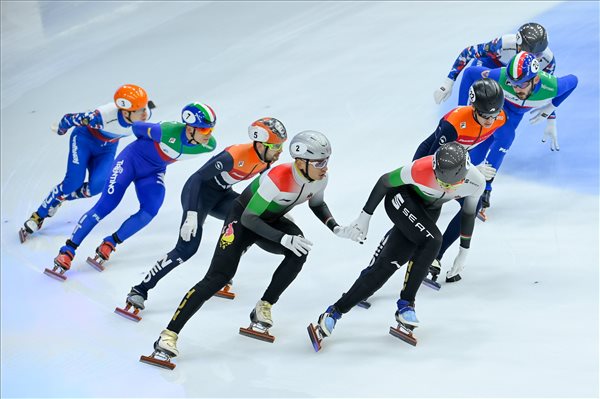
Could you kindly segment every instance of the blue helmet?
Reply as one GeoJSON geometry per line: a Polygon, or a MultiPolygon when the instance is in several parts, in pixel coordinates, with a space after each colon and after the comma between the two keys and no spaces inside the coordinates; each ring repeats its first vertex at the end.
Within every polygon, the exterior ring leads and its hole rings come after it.
{"type": "Polygon", "coordinates": [[[509,62],[506,68],[507,76],[510,83],[517,85],[527,82],[536,77],[540,68],[539,62],[533,54],[523,51],[516,54],[509,62]]]}
{"type": "Polygon", "coordinates": [[[182,121],[186,124],[193,127],[198,128],[213,128],[216,123],[216,115],[211,107],[202,103],[194,102],[185,106],[182,110],[182,121]]]}

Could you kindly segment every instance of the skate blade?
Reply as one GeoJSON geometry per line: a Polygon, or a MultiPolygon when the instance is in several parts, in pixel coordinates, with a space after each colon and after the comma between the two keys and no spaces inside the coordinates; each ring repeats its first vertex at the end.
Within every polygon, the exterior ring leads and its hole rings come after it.
{"type": "Polygon", "coordinates": [[[138,322],[142,320],[141,316],[138,316],[139,310],[140,309],[135,309],[134,312],[127,311],[130,307],[130,305],[125,307],[125,309],[117,307],[115,308],[114,312],[119,315],[133,321],[138,322]]]}
{"type": "Polygon", "coordinates": [[[371,304],[367,301],[361,301],[356,305],[358,306],[365,309],[369,309],[371,306],[371,304]]]}
{"type": "Polygon", "coordinates": [[[105,267],[94,258],[88,257],[86,261],[87,261],[87,263],[98,271],[101,272],[105,270],[105,267]]]}
{"type": "Polygon", "coordinates": [[[30,234],[26,232],[24,228],[21,228],[19,231],[19,235],[20,243],[23,244],[27,239],[29,235],[30,234]]]}
{"type": "Polygon", "coordinates": [[[417,345],[417,341],[415,337],[413,336],[412,332],[408,332],[408,328],[405,332],[404,328],[399,325],[397,328],[391,327],[389,333],[393,336],[400,339],[405,342],[411,344],[409,345],[415,346],[417,345]]]}
{"type": "Polygon", "coordinates": [[[152,365],[158,367],[173,370],[176,366],[175,364],[167,360],[163,360],[157,359],[153,357],[145,356],[142,355],[140,358],[140,362],[152,365]]]}
{"type": "Polygon", "coordinates": [[[275,337],[274,336],[269,334],[268,331],[264,332],[257,331],[251,328],[251,326],[248,328],[240,328],[239,330],[239,334],[252,338],[259,340],[265,341],[266,342],[273,343],[275,339],[275,337]]]}
{"type": "Polygon", "coordinates": [[[232,300],[235,298],[235,293],[231,292],[230,292],[227,290],[220,290],[214,294],[214,296],[223,298],[227,299],[232,300]]]}
{"type": "Polygon", "coordinates": [[[477,213],[477,218],[483,222],[485,222],[487,221],[487,217],[484,210],[481,211],[477,213]]]}
{"type": "Polygon", "coordinates": [[[315,326],[312,323],[308,325],[307,330],[314,350],[317,352],[321,350],[321,344],[322,338],[320,338],[315,326]]]}
{"type": "Polygon", "coordinates": [[[424,285],[437,291],[439,291],[441,287],[441,286],[439,283],[428,278],[425,278],[422,283],[424,285]]]}
{"type": "Polygon", "coordinates": [[[66,281],[67,277],[64,274],[58,273],[53,270],[46,268],[45,267],[44,274],[57,280],[62,282],[66,281]]]}

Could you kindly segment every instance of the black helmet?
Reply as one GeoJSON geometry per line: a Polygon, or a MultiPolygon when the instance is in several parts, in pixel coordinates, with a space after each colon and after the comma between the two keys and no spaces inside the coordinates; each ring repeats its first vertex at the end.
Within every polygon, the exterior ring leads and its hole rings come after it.
{"type": "Polygon", "coordinates": [[[498,82],[489,78],[484,78],[476,81],[469,89],[469,99],[475,109],[481,115],[485,117],[496,116],[501,112],[504,104],[504,93],[498,82]]]}
{"type": "Polygon", "coordinates": [[[443,183],[450,185],[456,184],[463,180],[467,174],[470,163],[468,152],[462,145],[456,142],[450,142],[439,147],[434,154],[433,159],[433,167],[436,178],[443,183]]]}
{"type": "Polygon", "coordinates": [[[535,54],[542,53],[547,48],[548,44],[547,34],[545,28],[537,23],[530,22],[525,24],[520,27],[516,35],[517,44],[521,47],[521,51],[524,51],[535,54]]]}

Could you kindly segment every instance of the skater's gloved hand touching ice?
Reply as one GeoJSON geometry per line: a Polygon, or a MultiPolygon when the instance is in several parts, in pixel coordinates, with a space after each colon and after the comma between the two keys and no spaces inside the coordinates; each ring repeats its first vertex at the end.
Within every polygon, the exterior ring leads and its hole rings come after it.
{"type": "Polygon", "coordinates": [[[547,124],[545,128],[544,133],[542,140],[542,143],[545,143],[549,139],[550,141],[551,151],[558,151],[560,150],[557,137],[556,120],[554,119],[548,119],[547,124]]]}
{"type": "Polygon", "coordinates": [[[301,236],[297,235],[289,235],[285,234],[282,238],[280,242],[283,246],[292,251],[296,256],[300,257],[303,255],[307,255],[310,250],[313,243],[301,236]]]}
{"type": "Polygon", "coordinates": [[[350,224],[349,228],[351,229],[350,237],[352,240],[361,242],[361,243],[367,239],[367,234],[368,232],[370,219],[372,215],[369,214],[363,210],[360,214],[358,218],[350,224]]]}
{"type": "Polygon", "coordinates": [[[454,277],[460,274],[464,268],[466,261],[469,249],[461,246],[459,248],[459,252],[455,259],[452,267],[447,273],[447,279],[454,277]]]}
{"type": "Polygon", "coordinates": [[[197,230],[197,211],[188,211],[187,214],[186,219],[183,224],[180,230],[180,235],[183,240],[187,242],[190,241],[191,237],[195,237],[197,230]]]}

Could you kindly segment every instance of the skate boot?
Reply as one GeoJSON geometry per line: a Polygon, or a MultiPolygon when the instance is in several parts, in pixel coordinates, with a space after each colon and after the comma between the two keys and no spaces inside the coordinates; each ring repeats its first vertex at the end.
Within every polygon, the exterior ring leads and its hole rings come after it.
{"type": "Polygon", "coordinates": [[[117,307],[114,312],[124,317],[134,321],[139,322],[142,318],[138,314],[140,311],[145,309],[144,302],[147,298],[147,295],[145,295],[140,291],[134,287],[132,288],[128,295],[127,295],[125,308],[121,308],[117,307]],[[129,310],[133,307],[133,312],[129,310]]]}
{"type": "Polygon", "coordinates": [[[315,352],[318,352],[321,348],[321,342],[325,337],[329,337],[332,333],[337,321],[343,316],[333,305],[328,307],[326,311],[319,316],[317,326],[313,325],[312,323],[308,326],[307,330],[315,352]]]}
{"type": "Polygon", "coordinates": [[[272,343],[274,341],[275,337],[269,334],[269,330],[273,325],[271,310],[272,304],[266,301],[260,300],[250,314],[251,325],[247,328],[240,328],[239,333],[246,336],[272,343]]]}
{"type": "Polygon", "coordinates": [[[74,253],[67,249],[61,248],[61,252],[59,254],[54,260],[54,266],[52,270],[46,268],[43,273],[62,282],[64,282],[67,277],[63,274],[70,269],[72,260],[74,259],[74,253]]]}
{"type": "Polygon", "coordinates": [[[409,302],[400,298],[397,302],[397,307],[398,309],[395,314],[396,321],[398,322],[398,326],[395,328],[390,326],[390,334],[416,347],[417,341],[412,333],[413,329],[419,326],[419,320],[417,319],[414,307],[414,303],[409,302]]]}
{"type": "Polygon", "coordinates": [[[106,269],[103,265],[106,261],[108,261],[112,252],[116,251],[115,244],[105,239],[102,244],[96,249],[96,253],[93,259],[90,257],[87,258],[87,263],[93,267],[100,272],[106,269]]]}
{"type": "Polygon", "coordinates": [[[214,296],[232,300],[235,298],[235,293],[231,292],[230,291],[230,290],[232,286],[232,280],[230,280],[227,285],[224,286],[221,290],[214,294],[214,296]]]}
{"type": "Polygon", "coordinates": [[[23,227],[19,230],[19,234],[20,242],[24,243],[28,237],[30,235],[38,231],[42,226],[44,218],[40,217],[37,212],[33,212],[30,218],[25,222],[23,227]]]}
{"type": "Polygon", "coordinates": [[[490,207],[490,202],[491,190],[485,190],[481,197],[482,203],[482,207],[480,211],[478,212],[477,217],[484,222],[488,219],[485,213],[486,209],[490,207]]]}
{"type": "Polygon", "coordinates": [[[434,259],[432,263],[429,268],[429,273],[431,276],[431,278],[425,278],[422,283],[423,284],[433,289],[438,290],[442,287],[437,281],[437,279],[441,271],[441,264],[438,259],[434,259]]]}
{"type": "Polygon", "coordinates": [[[173,370],[176,365],[171,362],[171,358],[179,355],[179,352],[176,346],[178,335],[174,332],[166,329],[161,332],[158,340],[154,344],[154,352],[149,356],[141,356],[139,361],[152,365],[173,370]]]}

